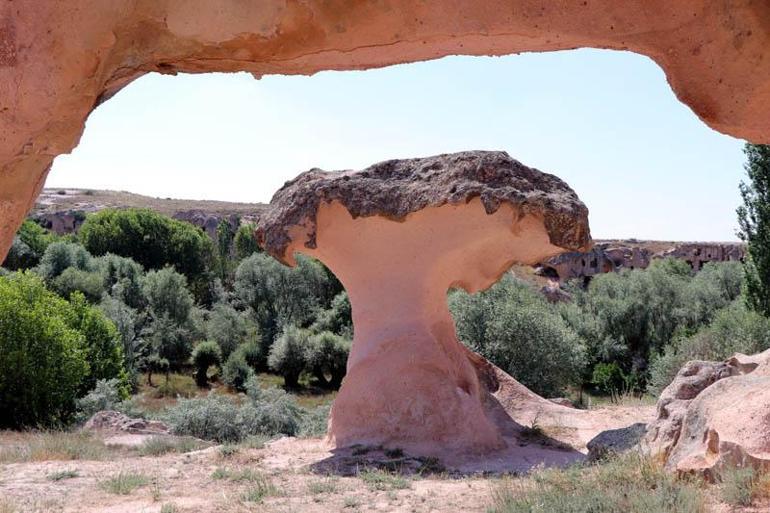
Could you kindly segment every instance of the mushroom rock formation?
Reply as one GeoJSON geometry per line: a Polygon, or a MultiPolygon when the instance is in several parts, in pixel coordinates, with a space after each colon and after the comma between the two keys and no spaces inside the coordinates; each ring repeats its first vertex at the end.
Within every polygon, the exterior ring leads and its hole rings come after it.
{"type": "MultiPolygon", "coordinates": [[[[354,337],[346,378],[330,412],[330,439],[339,447],[355,444],[397,444],[416,453],[434,453],[437,448],[463,452],[482,452],[503,447],[503,424],[488,397],[491,381],[497,381],[492,366],[459,343],[446,301],[447,290],[458,286],[472,293],[490,287],[514,263],[531,264],[562,251],[587,248],[590,242],[586,207],[561,179],[525,166],[501,152],[464,152],[418,159],[384,161],[361,171],[324,172],[316,169],[303,173],[276,193],[258,226],[258,236],[265,250],[284,263],[293,264],[295,251],[320,259],[335,273],[347,290],[352,306],[354,337]]],[[[549,402],[551,408],[570,410],[549,402]]]]}
{"type": "Polygon", "coordinates": [[[69,0],[65,3],[18,0],[0,2],[0,255],[2,260],[15,232],[38,195],[54,157],[75,148],[89,112],[133,80],[146,73],[249,71],[254,74],[308,74],[324,70],[364,69],[455,55],[502,55],[530,51],[549,51],[587,47],[628,50],[648,56],[660,65],[677,97],[714,129],[756,142],[770,142],[770,4],[761,1],[717,2],[710,0],[595,0],[580,2],[555,2],[544,0],[445,0],[365,2],[338,0],[264,0],[257,2],[234,0],[69,0]]]}
{"type": "Polygon", "coordinates": [[[662,392],[657,405],[657,417],[650,425],[642,444],[644,451],[665,459],[667,468],[684,473],[698,473],[713,481],[725,467],[738,466],[770,467],[770,354],[770,350],[751,356],[737,354],[725,362],[711,362],[697,361],[689,362],[681,369],[672,383],[662,392]]]}

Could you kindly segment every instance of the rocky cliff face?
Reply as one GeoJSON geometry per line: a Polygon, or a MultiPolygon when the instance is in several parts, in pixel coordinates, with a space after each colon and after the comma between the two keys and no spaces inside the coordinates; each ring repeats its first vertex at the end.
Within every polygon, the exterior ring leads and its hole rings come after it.
{"type": "Polygon", "coordinates": [[[658,242],[614,241],[597,243],[590,251],[564,253],[548,259],[537,266],[537,273],[557,281],[562,282],[577,278],[589,278],[595,275],[625,269],[645,269],[654,259],[670,257],[685,260],[695,271],[699,271],[706,262],[742,261],[745,255],[745,246],[740,243],[714,243],[710,242],[664,243],[658,242]]]}

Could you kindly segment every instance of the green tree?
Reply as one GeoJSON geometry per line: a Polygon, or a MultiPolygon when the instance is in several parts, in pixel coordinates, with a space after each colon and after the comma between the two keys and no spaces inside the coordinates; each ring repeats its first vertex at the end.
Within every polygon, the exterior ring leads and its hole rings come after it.
{"type": "Polygon", "coordinates": [[[25,220],[14,238],[12,246],[5,260],[2,265],[11,270],[18,270],[32,268],[38,264],[47,247],[58,239],[57,235],[43,228],[33,221],[29,219],[25,220]]]}
{"type": "Polygon", "coordinates": [[[192,356],[192,362],[196,369],[195,377],[196,383],[199,387],[206,387],[208,384],[208,370],[211,365],[221,365],[222,355],[219,346],[216,342],[210,341],[205,341],[198,344],[193,351],[192,356]]]}
{"type": "Polygon", "coordinates": [[[235,235],[235,231],[229,219],[225,218],[218,223],[216,232],[217,238],[218,265],[221,279],[223,283],[229,283],[233,265],[231,257],[233,245],[233,240],[235,235]]]}
{"type": "Polygon", "coordinates": [[[89,252],[81,245],[76,243],[62,241],[58,241],[49,245],[46,249],[36,270],[47,282],[56,278],[69,268],[74,268],[83,271],[93,271],[93,258],[89,252]]]}
{"type": "Polygon", "coordinates": [[[94,214],[89,215],[77,235],[89,252],[98,256],[110,253],[131,258],[147,269],[160,269],[166,266],[172,266],[191,280],[192,288],[202,296],[208,288],[207,282],[214,258],[213,242],[198,228],[188,223],[176,220],[147,209],[106,209],[94,214]]]}
{"type": "Polygon", "coordinates": [[[235,234],[234,241],[234,250],[236,259],[241,260],[250,256],[254,253],[261,251],[256,238],[256,225],[249,223],[240,225],[235,234]]]}
{"type": "Polygon", "coordinates": [[[300,376],[306,367],[305,351],[310,336],[310,332],[293,326],[286,326],[283,332],[277,339],[270,350],[268,358],[268,364],[270,368],[284,377],[285,385],[288,388],[297,388],[300,376]]]}
{"type": "Polygon", "coordinates": [[[311,371],[321,386],[335,389],[339,388],[346,373],[346,366],[351,346],[351,341],[328,331],[324,331],[310,337],[304,345],[304,354],[306,370],[311,371]]]}
{"type": "Polygon", "coordinates": [[[526,285],[507,275],[489,290],[473,295],[460,291],[453,292],[450,297],[450,308],[457,327],[458,338],[475,351],[479,353],[539,394],[552,397],[560,394],[569,385],[580,383],[586,360],[584,343],[543,297],[526,285]]]}
{"type": "Polygon", "coordinates": [[[745,281],[747,301],[750,307],[766,316],[770,316],[770,146],[747,143],[744,149],[747,161],[744,167],[748,176],[748,182],[741,182],[740,189],[743,204],[737,210],[739,229],[738,235],[747,245],[747,255],[745,261],[745,281]]]}
{"type": "Polygon", "coordinates": [[[226,303],[219,302],[214,305],[210,313],[206,328],[208,338],[218,343],[222,352],[222,356],[225,361],[235,349],[242,344],[248,341],[256,341],[259,336],[258,329],[252,320],[246,315],[238,311],[230,305],[226,303]]]}

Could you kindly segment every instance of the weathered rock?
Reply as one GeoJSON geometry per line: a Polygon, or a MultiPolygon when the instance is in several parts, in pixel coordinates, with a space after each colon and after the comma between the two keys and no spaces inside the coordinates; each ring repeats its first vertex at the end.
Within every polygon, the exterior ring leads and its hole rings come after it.
{"type": "Polygon", "coordinates": [[[104,434],[166,435],[170,434],[170,429],[164,422],[141,419],[131,418],[119,412],[108,410],[98,412],[91,417],[81,429],[88,431],[97,431],[104,434]]]}
{"type": "Polygon", "coordinates": [[[537,274],[562,282],[577,278],[588,278],[599,274],[627,269],[646,269],[653,260],[661,258],[673,258],[685,260],[695,271],[699,271],[706,262],[742,261],[745,255],[745,246],[740,243],[671,243],[669,248],[654,252],[647,248],[629,242],[628,245],[597,243],[591,250],[584,252],[577,251],[562,253],[537,264],[537,274]]]}
{"type": "Polygon", "coordinates": [[[226,215],[206,212],[199,210],[190,210],[177,212],[171,216],[175,219],[184,221],[200,228],[213,240],[217,241],[217,229],[221,221],[226,220],[229,225],[231,230],[236,231],[242,221],[239,216],[235,214],[226,215]]]}
{"type": "Polygon", "coordinates": [[[598,461],[605,458],[615,456],[636,449],[640,441],[647,431],[647,425],[643,423],[636,423],[626,427],[604,431],[600,433],[587,443],[589,461],[598,461]]]}
{"type": "MultiPolygon", "coordinates": [[[[499,375],[494,367],[459,343],[446,301],[447,289],[457,286],[472,292],[491,286],[513,263],[530,264],[568,248],[582,248],[590,244],[586,209],[566,183],[553,176],[526,167],[502,152],[465,152],[456,154],[381,163],[361,171],[329,172],[312,170],[287,183],[274,197],[257,230],[263,245],[274,257],[291,264],[296,251],[322,260],[342,282],[350,297],[355,334],[345,379],[331,410],[329,437],[340,448],[351,444],[397,446],[418,454],[433,454],[437,451],[482,452],[506,446],[502,437],[513,417],[496,409],[502,402],[489,398],[512,378],[499,375]]],[[[518,395],[532,394],[529,403],[548,410],[569,410],[536,396],[519,385],[518,395]]]]}
{"type": "Polygon", "coordinates": [[[688,362],[680,371],[672,383],[662,393],[657,406],[658,413],[642,443],[643,449],[653,455],[665,458],[667,468],[686,473],[695,472],[714,480],[724,467],[735,465],[770,466],[770,350],[757,355],[749,356],[737,354],[726,362],[688,362]]]}
{"type": "Polygon", "coordinates": [[[502,204],[510,204],[520,217],[539,216],[544,223],[550,243],[561,248],[578,249],[585,247],[590,239],[586,207],[560,178],[528,167],[513,159],[506,152],[468,151],[425,158],[383,161],[360,171],[343,171],[327,172],[315,168],[286,183],[275,195],[259,224],[258,234],[266,251],[281,260],[286,260],[285,250],[291,241],[290,230],[307,222],[308,235],[304,243],[309,250],[316,247],[316,215],[321,204],[339,202],[355,218],[375,215],[396,221],[403,221],[410,214],[433,206],[466,204],[475,197],[479,199],[487,214],[495,214],[502,204]]]}
{"type": "Polygon", "coordinates": [[[765,55],[770,44],[770,6],[765,2],[715,2],[708,0],[650,0],[571,2],[554,3],[543,0],[425,1],[394,0],[387,2],[305,1],[265,0],[261,1],[79,0],[48,2],[21,0],[0,5],[0,95],[4,100],[0,115],[0,258],[5,256],[13,235],[39,193],[54,157],[75,148],[90,112],[136,78],[153,70],[162,73],[248,71],[257,76],[274,73],[307,74],[329,69],[362,69],[455,55],[494,55],[591,47],[634,51],[649,56],[662,67],[675,94],[712,128],[756,142],[770,143],[770,65],[765,55]]]}

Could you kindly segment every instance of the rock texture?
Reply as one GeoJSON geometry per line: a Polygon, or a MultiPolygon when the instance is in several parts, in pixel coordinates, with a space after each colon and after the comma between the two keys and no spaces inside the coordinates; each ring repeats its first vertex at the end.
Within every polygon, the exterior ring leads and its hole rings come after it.
{"type": "Polygon", "coordinates": [[[587,443],[588,455],[588,461],[596,461],[621,454],[636,449],[643,436],[645,436],[647,429],[647,425],[643,423],[636,423],[629,426],[605,431],[601,432],[587,443]]]}
{"type": "Polygon", "coordinates": [[[510,204],[521,218],[532,215],[542,217],[550,243],[567,250],[584,248],[590,240],[586,207],[566,184],[557,177],[525,166],[504,152],[470,151],[423,158],[383,161],[360,171],[342,171],[328,172],[315,168],[288,182],[275,194],[267,211],[259,224],[258,235],[266,251],[282,261],[287,261],[286,249],[292,241],[290,230],[307,221],[308,237],[305,244],[308,249],[316,248],[316,215],[322,203],[338,202],[355,218],[375,215],[397,221],[403,221],[410,214],[427,208],[468,203],[471,199],[478,198],[487,214],[495,214],[502,204],[510,204]]]}
{"type": "Polygon", "coordinates": [[[664,458],[669,469],[687,473],[698,473],[715,480],[725,466],[748,465],[770,468],[770,350],[757,355],[749,356],[737,354],[726,362],[690,361],[681,369],[672,383],[663,391],[657,405],[657,418],[650,425],[642,444],[643,449],[653,455],[664,458]]]}
{"type": "MultiPolygon", "coordinates": [[[[274,197],[257,230],[264,248],[279,260],[292,264],[295,251],[322,260],[342,282],[350,297],[355,334],[345,379],[331,410],[329,437],[340,448],[354,444],[398,446],[419,454],[434,454],[437,449],[461,452],[483,452],[504,447],[502,428],[490,410],[489,391],[500,383],[481,357],[475,357],[458,341],[445,296],[451,286],[474,292],[492,285],[513,262],[529,264],[568,248],[585,247],[590,243],[586,208],[568,186],[557,178],[526,167],[502,152],[465,152],[456,154],[380,163],[361,171],[324,172],[314,169],[287,183],[274,197]]],[[[540,398],[551,408],[566,409],[540,398]]]]}
{"type": "Polygon", "coordinates": [[[65,3],[22,0],[0,4],[0,163],[0,256],[5,254],[15,232],[40,191],[53,158],[75,148],[89,112],[144,73],[247,71],[257,76],[273,73],[308,74],[327,69],[361,69],[436,58],[452,54],[493,55],[590,47],[628,50],[649,56],[661,66],[677,96],[712,128],[752,141],[770,143],[770,5],[760,1],[716,2],[709,0],[652,0],[564,2],[491,0],[487,2],[456,0],[366,2],[306,0],[265,0],[260,2],[192,0],[72,0],[65,3]]]}

